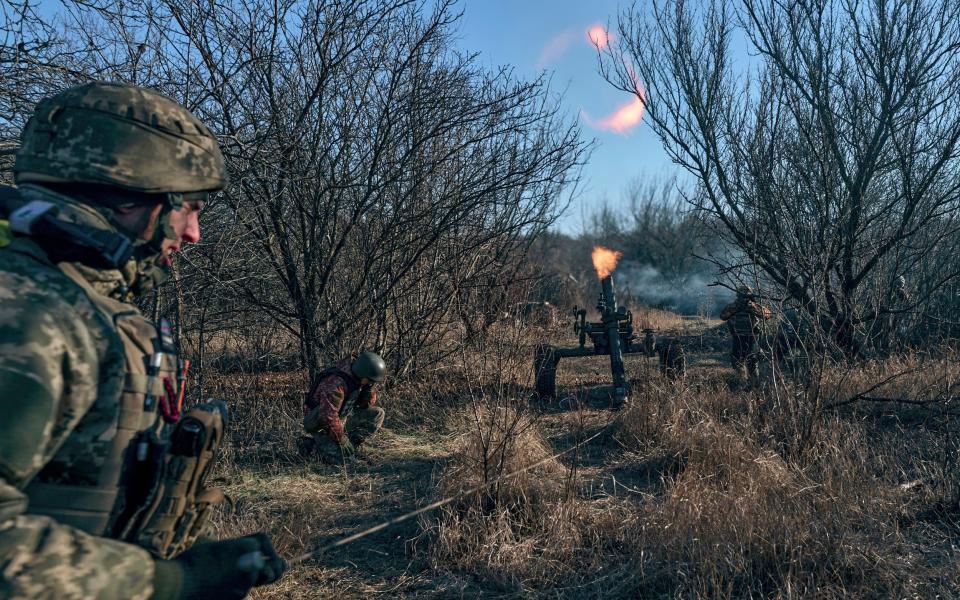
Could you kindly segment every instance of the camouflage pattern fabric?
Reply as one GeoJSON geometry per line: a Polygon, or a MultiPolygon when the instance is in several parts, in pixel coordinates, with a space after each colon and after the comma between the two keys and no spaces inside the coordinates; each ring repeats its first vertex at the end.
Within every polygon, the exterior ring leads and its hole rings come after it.
{"type": "Polygon", "coordinates": [[[335,442],[339,442],[344,434],[344,424],[339,415],[344,403],[353,403],[353,410],[358,411],[374,407],[377,401],[377,391],[370,388],[360,388],[359,383],[349,375],[352,361],[349,357],[338,362],[335,366],[341,373],[332,373],[322,377],[312,388],[312,395],[305,404],[304,428],[309,433],[319,433],[328,437],[335,442]]]}
{"type": "Polygon", "coordinates": [[[735,370],[740,371],[742,367],[746,365],[747,375],[755,376],[757,367],[756,344],[760,322],[773,316],[769,310],[747,296],[739,295],[735,301],[727,305],[721,312],[720,317],[727,322],[731,335],[731,365],[735,370]]]}
{"type": "Polygon", "coordinates": [[[79,182],[108,185],[145,193],[181,193],[220,189],[227,181],[226,165],[215,138],[206,127],[187,110],[172,100],[151,90],[134,86],[100,82],[94,82],[66,90],[39,103],[21,135],[22,143],[14,167],[17,182],[79,182]]]}
{"type": "MultiPolygon", "coordinates": [[[[355,448],[359,448],[366,440],[377,432],[382,427],[385,417],[385,412],[379,406],[355,410],[345,422],[345,433],[355,448]]],[[[313,435],[314,447],[317,453],[325,462],[338,463],[344,458],[338,443],[331,438],[326,432],[318,432],[313,435]]]]}
{"type": "MultiPolygon", "coordinates": [[[[147,598],[151,592],[154,563],[148,552],[135,546],[93,536],[43,516],[30,514],[23,488],[56,456],[61,467],[52,476],[71,483],[81,483],[100,467],[119,411],[117,401],[123,385],[125,357],[120,339],[83,290],[47,259],[44,251],[29,238],[18,237],[0,252],[0,463],[0,598],[147,598]]],[[[73,221],[93,227],[111,228],[104,216],[87,206],[72,204],[60,195],[49,195],[73,221]]],[[[86,270],[97,290],[115,291],[123,280],[122,273],[86,270]]]]}
{"type": "Polygon", "coordinates": [[[355,410],[349,417],[346,424],[345,431],[352,444],[356,447],[360,447],[364,441],[379,431],[383,424],[385,419],[385,411],[380,407],[372,406],[374,407],[360,408],[355,410]]]}
{"type": "Polygon", "coordinates": [[[732,335],[731,356],[731,366],[738,371],[745,365],[748,375],[756,375],[757,358],[756,353],[756,339],[752,336],[746,336],[732,335]]]}
{"type": "Polygon", "coordinates": [[[756,337],[760,321],[771,317],[771,312],[752,299],[740,296],[721,311],[720,318],[727,322],[733,336],[751,336],[756,337]]]}
{"type": "MultiPolygon", "coordinates": [[[[95,598],[104,600],[143,599],[149,598],[153,591],[154,563],[146,552],[134,546],[108,539],[95,537],[73,528],[63,526],[48,517],[21,515],[8,519],[3,517],[0,527],[0,598],[15,599],[85,600],[95,598]]],[[[8,489],[6,484],[0,483],[0,503],[6,505],[15,488],[8,489]]]]}

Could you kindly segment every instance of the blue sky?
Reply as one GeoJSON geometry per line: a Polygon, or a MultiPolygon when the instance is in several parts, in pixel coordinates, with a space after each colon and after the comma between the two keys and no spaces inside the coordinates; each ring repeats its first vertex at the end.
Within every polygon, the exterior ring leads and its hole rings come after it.
{"type": "MultiPolygon", "coordinates": [[[[579,233],[581,219],[594,204],[605,200],[613,204],[620,203],[628,182],[638,177],[673,176],[679,169],[669,161],[659,141],[643,123],[619,132],[604,128],[604,123],[619,109],[636,101],[631,95],[613,88],[598,73],[596,48],[592,45],[588,33],[592,27],[610,25],[614,30],[617,15],[623,3],[616,0],[461,0],[459,7],[463,14],[459,27],[458,42],[462,50],[479,53],[479,61],[489,66],[512,65],[518,77],[532,77],[544,72],[551,76],[554,92],[563,94],[563,107],[571,117],[580,119],[584,136],[596,142],[590,161],[585,167],[579,193],[558,225],[559,230],[573,234],[579,233]]],[[[60,5],[52,0],[40,0],[40,10],[58,11],[60,5]]]]}
{"type": "Polygon", "coordinates": [[[598,73],[596,51],[587,33],[593,26],[610,24],[613,30],[620,3],[613,0],[463,0],[459,43],[463,50],[478,52],[483,65],[514,65],[518,77],[533,76],[543,71],[551,74],[555,91],[564,92],[563,106],[571,115],[581,119],[584,134],[596,140],[595,150],[583,173],[584,178],[580,195],[559,224],[559,229],[568,233],[578,233],[580,219],[593,203],[605,200],[615,204],[621,202],[625,186],[634,178],[676,174],[678,170],[670,161],[656,136],[643,124],[618,132],[610,130],[610,117],[633,101],[631,95],[613,88],[598,73]]]}

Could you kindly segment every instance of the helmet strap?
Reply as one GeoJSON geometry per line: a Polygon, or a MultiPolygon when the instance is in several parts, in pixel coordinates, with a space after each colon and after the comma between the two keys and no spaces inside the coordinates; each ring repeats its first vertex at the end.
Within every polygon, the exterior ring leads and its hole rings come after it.
{"type": "Polygon", "coordinates": [[[178,210],[182,208],[184,201],[184,194],[179,192],[169,192],[165,194],[166,196],[166,203],[170,206],[172,210],[178,210]]]}

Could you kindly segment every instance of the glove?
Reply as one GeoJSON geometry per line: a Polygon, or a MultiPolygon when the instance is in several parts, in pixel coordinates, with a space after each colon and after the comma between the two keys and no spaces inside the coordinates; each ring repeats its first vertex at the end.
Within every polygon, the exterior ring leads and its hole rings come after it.
{"type": "Polygon", "coordinates": [[[354,445],[350,439],[347,435],[343,435],[339,442],[339,446],[342,454],[344,458],[348,458],[354,455],[356,449],[354,445]]]}
{"type": "Polygon", "coordinates": [[[269,584],[278,580],[287,567],[286,563],[275,551],[269,538],[263,532],[245,537],[196,545],[171,561],[159,560],[155,562],[154,592],[151,598],[158,600],[187,600],[213,598],[220,598],[228,600],[244,598],[252,587],[269,584]]]}

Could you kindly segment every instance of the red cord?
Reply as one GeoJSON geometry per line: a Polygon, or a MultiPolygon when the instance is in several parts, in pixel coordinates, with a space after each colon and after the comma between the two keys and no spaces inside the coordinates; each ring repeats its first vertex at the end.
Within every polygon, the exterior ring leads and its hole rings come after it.
{"type": "Polygon", "coordinates": [[[171,381],[169,377],[164,377],[163,382],[165,394],[161,399],[161,412],[165,421],[169,423],[175,423],[179,421],[180,415],[180,408],[176,404],[176,395],[171,381]]]}

